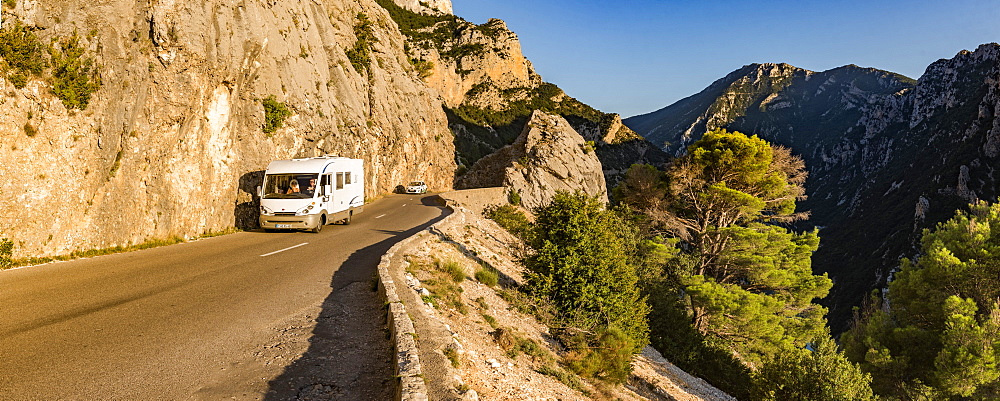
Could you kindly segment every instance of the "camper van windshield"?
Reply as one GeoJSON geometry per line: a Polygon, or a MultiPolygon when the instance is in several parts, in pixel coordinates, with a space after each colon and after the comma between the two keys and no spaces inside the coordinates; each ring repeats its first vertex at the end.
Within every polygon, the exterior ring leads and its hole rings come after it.
{"type": "Polygon", "coordinates": [[[312,198],[316,190],[318,174],[273,174],[266,175],[264,185],[264,199],[289,199],[312,198]]]}

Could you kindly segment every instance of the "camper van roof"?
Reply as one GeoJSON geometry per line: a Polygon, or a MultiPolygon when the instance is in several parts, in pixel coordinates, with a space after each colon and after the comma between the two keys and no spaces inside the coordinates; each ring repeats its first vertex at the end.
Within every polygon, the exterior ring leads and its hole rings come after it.
{"type": "Polygon", "coordinates": [[[270,163],[267,168],[267,173],[273,174],[284,173],[319,173],[328,164],[333,161],[348,160],[355,160],[343,157],[323,156],[318,157],[285,160],[277,160],[270,163]]]}

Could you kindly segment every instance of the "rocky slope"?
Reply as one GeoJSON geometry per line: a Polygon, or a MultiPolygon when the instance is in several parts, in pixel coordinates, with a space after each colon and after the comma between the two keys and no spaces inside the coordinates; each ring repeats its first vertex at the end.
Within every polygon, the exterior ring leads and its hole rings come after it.
{"type": "Polygon", "coordinates": [[[539,111],[535,111],[514,143],[476,162],[467,174],[458,179],[456,188],[506,187],[520,194],[523,205],[529,208],[544,206],[550,202],[557,191],[571,191],[579,190],[592,196],[596,196],[606,203],[608,199],[606,185],[600,161],[591,146],[569,124],[564,118],[539,111]]]}
{"type": "Polygon", "coordinates": [[[433,227],[414,236],[387,261],[386,267],[399,297],[406,306],[407,315],[412,318],[422,375],[426,379],[428,396],[435,400],[603,400],[735,400],[700,379],[690,376],[665,360],[649,346],[633,358],[633,372],[627,383],[621,386],[612,386],[579,377],[558,363],[567,352],[549,332],[549,328],[518,306],[517,286],[523,284],[524,268],[519,261],[523,256],[524,243],[484,216],[483,209],[508,200],[503,188],[485,188],[441,194],[455,212],[433,227]],[[476,273],[486,269],[496,272],[497,283],[493,283],[476,273]],[[457,280],[446,266],[459,269],[467,277],[457,280]]]}
{"type": "Polygon", "coordinates": [[[419,79],[405,55],[403,37],[382,7],[368,0],[331,0],[300,2],[252,1],[105,1],[98,4],[73,0],[40,2],[17,1],[15,9],[4,9],[7,26],[16,19],[33,28],[43,43],[80,33],[85,54],[94,58],[102,83],[85,110],[68,109],[51,92],[51,72],[32,78],[22,90],[14,87],[9,75],[0,75],[0,135],[4,148],[0,155],[0,207],[6,210],[0,218],[0,235],[16,241],[15,257],[53,255],[72,251],[140,242],[148,238],[192,235],[255,222],[254,191],[269,160],[330,154],[366,159],[367,197],[387,192],[403,182],[419,176],[435,188],[450,188],[455,167],[452,137],[438,96],[419,79]],[[357,43],[355,28],[362,12],[372,21],[371,60],[367,70],[356,71],[346,53],[357,43]],[[272,95],[292,111],[282,128],[271,134],[263,134],[264,110],[260,100],[272,95]]]}
{"type": "Polygon", "coordinates": [[[831,308],[831,322],[836,330],[844,328],[852,309],[870,289],[883,285],[901,256],[915,256],[913,245],[921,230],[943,220],[972,199],[995,200],[998,193],[994,174],[1000,141],[1000,123],[997,119],[1000,82],[1000,45],[987,43],[974,52],[962,51],[956,57],[931,64],[918,82],[886,71],[849,66],[822,72],[813,72],[786,65],[749,65],[714,83],[702,92],[653,113],[626,119],[626,124],[656,143],[670,142],[664,147],[675,154],[705,131],[720,127],[752,134],[789,147],[804,158],[811,175],[806,185],[809,198],[800,208],[813,212],[810,224],[821,227],[822,245],[813,258],[816,269],[830,273],[836,284],[826,302],[831,308]]]}

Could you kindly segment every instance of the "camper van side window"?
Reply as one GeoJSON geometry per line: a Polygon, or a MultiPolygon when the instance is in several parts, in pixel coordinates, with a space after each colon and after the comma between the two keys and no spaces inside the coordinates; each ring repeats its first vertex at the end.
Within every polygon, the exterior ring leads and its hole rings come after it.
{"type": "Polygon", "coordinates": [[[337,173],[337,178],[336,189],[343,189],[344,187],[344,173],[340,172],[337,173]]]}
{"type": "Polygon", "coordinates": [[[325,174],[321,176],[321,182],[320,186],[322,193],[320,194],[324,196],[330,194],[331,188],[330,189],[331,181],[331,174],[325,174]]]}

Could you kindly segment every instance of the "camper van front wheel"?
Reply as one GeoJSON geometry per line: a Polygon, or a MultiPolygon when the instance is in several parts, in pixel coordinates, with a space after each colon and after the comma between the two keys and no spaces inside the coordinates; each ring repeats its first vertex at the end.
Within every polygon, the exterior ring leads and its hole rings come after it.
{"type": "Polygon", "coordinates": [[[326,216],[321,214],[320,219],[320,220],[317,226],[311,230],[314,233],[320,233],[323,227],[326,223],[326,216]]]}

